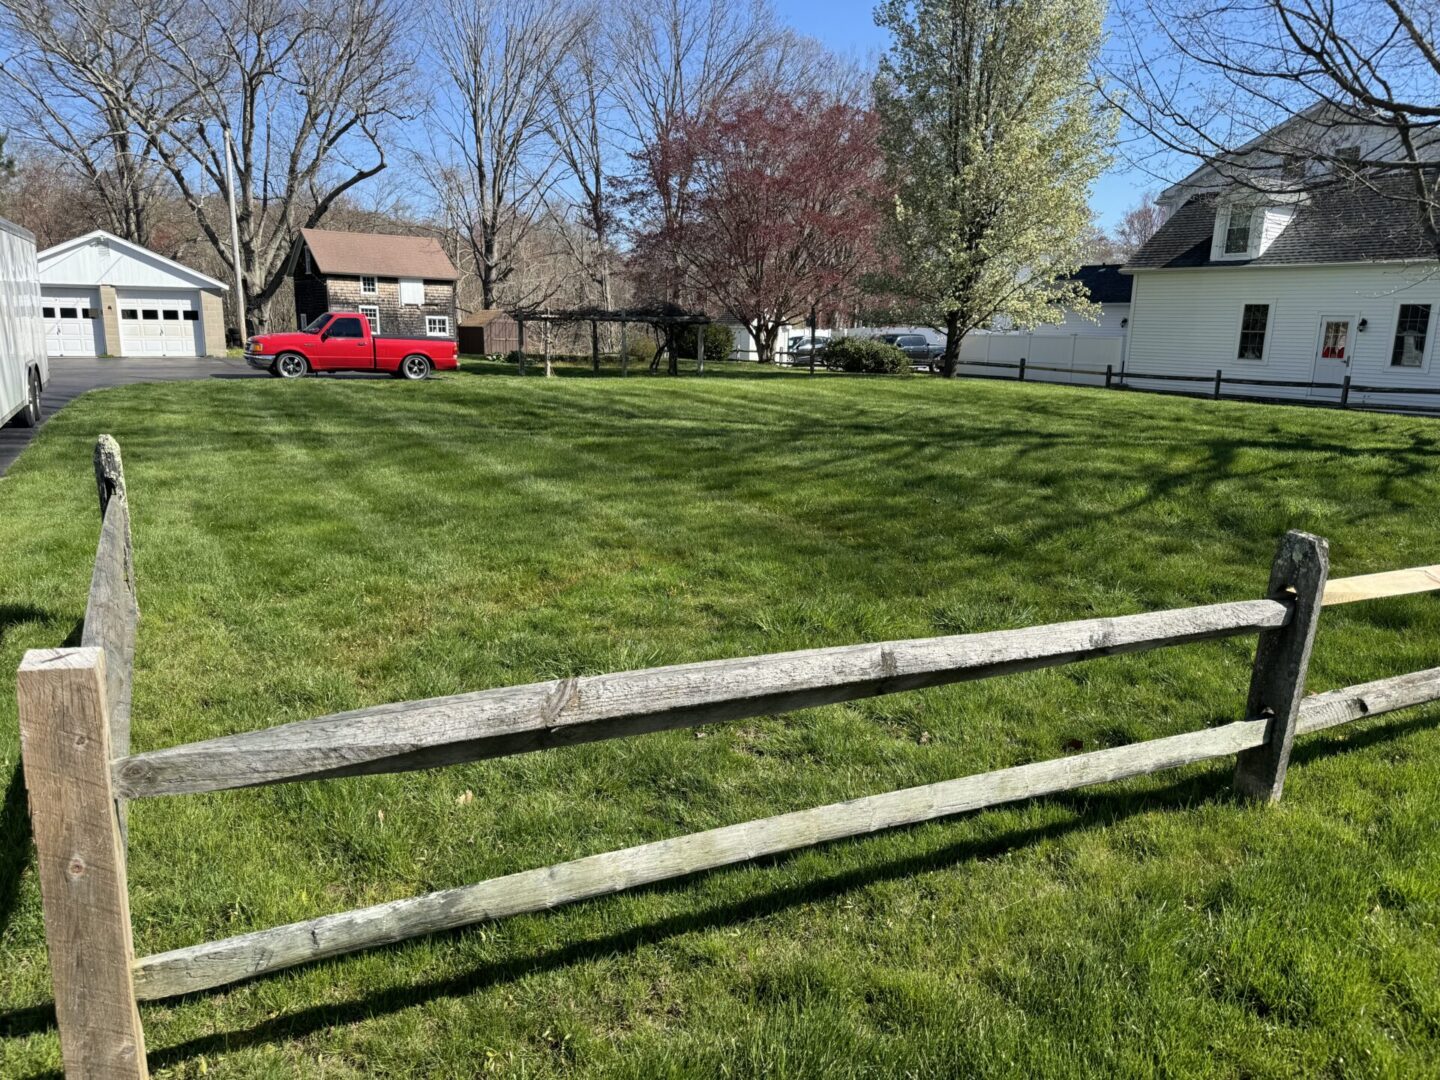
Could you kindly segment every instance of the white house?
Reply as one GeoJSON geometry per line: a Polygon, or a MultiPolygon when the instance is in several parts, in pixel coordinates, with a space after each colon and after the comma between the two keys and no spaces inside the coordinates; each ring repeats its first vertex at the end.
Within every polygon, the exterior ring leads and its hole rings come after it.
{"type": "Polygon", "coordinates": [[[38,253],[42,316],[48,356],[172,356],[225,355],[225,330],[221,297],[227,287],[222,282],[99,229],[38,253]]]}
{"type": "Polygon", "coordinates": [[[1028,331],[999,328],[966,334],[959,353],[959,370],[965,373],[983,375],[989,372],[1003,378],[1014,378],[1015,372],[1008,369],[987,369],[984,364],[1017,364],[1022,357],[1027,361],[1027,379],[1085,385],[1104,384],[1103,370],[1108,366],[1118,371],[1123,367],[1131,307],[1133,279],[1121,272],[1121,264],[1089,264],[1081,266],[1073,277],[1083,285],[1090,301],[1100,308],[1093,317],[1070,311],[1060,323],[1040,325],[1028,331]]]}
{"type": "MultiPolygon", "coordinates": [[[[1408,175],[1368,175],[1364,181],[1341,180],[1306,193],[1265,193],[1248,186],[1191,193],[1124,268],[1135,282],[1126,363],[1129,385],[1174,390],[1176,383],[1145,382],[1140,374],[1214,375],[1218,369],[1227,378],[1342,384],[1348,375],[1354,384],[1381,387],[1440,387],[1440,371],[1433,358],[1440,307],[1440,266],[1418,223],[1416,205],[1407,198],[1408,175]]],[[[1230,384],[1224,392],[1268,397],[1339,398],[1338,386],[1300,387],[1230,384]]],[[[1440,399],[1359,391],[1350,394],[1353,403],[1440,405],[1440,399]]]]}

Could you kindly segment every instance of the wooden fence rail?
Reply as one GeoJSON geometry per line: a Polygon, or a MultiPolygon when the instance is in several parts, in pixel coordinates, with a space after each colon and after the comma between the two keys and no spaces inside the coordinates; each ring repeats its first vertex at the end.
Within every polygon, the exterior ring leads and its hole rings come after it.
{"type": "Polygon", "coordinates": [[[18,673],[22,752],[34,832],[66,1076],[132,1078],[148,1075],[137,1003],[203,990],[322,958],[677,878],[795,849],[1232,755],[1237,793],[1260,803],[1280,799],[1294,737],[1440,699],[1440,667],[1304,697],[1309,656],[1322,607],[1440,589],[1440,565],[1328,581],[1327,542],[1295,531],[1281,540],[1264,598],[1014,630],[809,650],[553,681],[371,708],[140,754],[128,754],[130,689],[137,619],[128,503],[118,446],[103,436],[95,454],[102,526],[81,648],[27,652],[18,673]],[[428,767],[773,713],[1246,633],[1259,634],[1244,718],[1217,727],[853,799],[591,856],[464,886],[135,959],[133,955],[125,864],[124,800],[428,767]]]}

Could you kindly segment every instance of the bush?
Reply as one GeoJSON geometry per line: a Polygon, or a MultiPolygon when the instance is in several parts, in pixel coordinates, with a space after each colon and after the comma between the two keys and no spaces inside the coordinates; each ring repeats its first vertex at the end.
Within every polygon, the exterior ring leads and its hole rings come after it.
{"type": "MultiPolygon", "coordinates": [[[[705,357],[707,361],[728,360],[734,347],[734,337],[732,331],[724,325],[713,323],[705,325],[705,357]]],[[[675,337],[681,356],[692,359],[696,357],[696,326],[683,326],[678,328],[675,337]]]]}
{"type": "Polygon", "coordinates": [[[627,336],[626,350],[632,364],[649,364],[653,359],[657,351],[657,346],[653,339],[648,336],[633,333],[627,336]]]}
{"type": "Polygon", "coordinates": [[[895,346],[870,338],[846,337],[832,340],[823,353],[825,365],[832,370],[873,374],[909,374],[912,369],[910,360],[902,350],[895,346]]]}

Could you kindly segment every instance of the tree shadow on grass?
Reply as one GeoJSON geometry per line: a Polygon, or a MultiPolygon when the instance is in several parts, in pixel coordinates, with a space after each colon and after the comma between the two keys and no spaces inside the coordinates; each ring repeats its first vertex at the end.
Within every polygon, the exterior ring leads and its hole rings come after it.
{"type": "MultiPolygon", "coordinates": [[[[443,999],[462,997],[531,976],[623,953],[679,935],[747,923],[798,905],[820,903],[870,885],[954,868],[963,863],[991,859],[1038,842],[1112,825],[1138,814],[1231,802],[1230,768],[1223,763],[1159,789],[1138,792],[1078,790],[1046,798],[1074,813],[1071,819],[987,839],[958,842],[911,857],[860,868],[699,911],[689,912],[417,985],[392,987],[346,1001],[319,1005],[269,1019],[244,1030],[207,1034],[169,1047],[152,1049],[148,1056],[151,1068],[167,1068],[202,1055],[212,1056],[237,1049],[298,1038],[443,999]]],[[[1299,763],[1388,743],[1440,725],[1440,713],[1432,710],[1411,720],[1352,733],[1338,727],[1295,749],[1292,761],[1299,763]]],[[[45,1004],[0,1015],[0,1035],[13,1037],[41,1033],[54,1027],[53,1005],[45,1004]]],[[[650,893],[682,890],[702,874],[633,891],[650,893]]],[[[790,852],[741,865],[773,868],[795,856],[790,852]]],[[[35,1073],[31,1080],[61,1076],[58,1072],[35,1073]]],[[[460,935],[474,928],[461,928],[443,936],[460,935]]],[[[344,964],[345,957],[319,963],[344,964]]],[[[404,949],[403,941],[383,949],[404,949]]]]}

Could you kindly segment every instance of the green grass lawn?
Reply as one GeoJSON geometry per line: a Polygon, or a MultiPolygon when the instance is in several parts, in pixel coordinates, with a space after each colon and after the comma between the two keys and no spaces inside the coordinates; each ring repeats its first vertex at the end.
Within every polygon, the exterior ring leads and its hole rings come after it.
{"type": "MultiPolygon", "coordinates": [[[[979,381],[741,376],[523,379],[474,365],[421,385],[369,380],[235,381],[137,386],[86,395],[49,424],[0,487],[0,666],[12,672],[24,650],[77,639],[98,528],[89,452],[98,432],[123,445],[134,517],[142,621],[133,700],[137,751],[378,703],[584,673],[869,640],[995,629],[1260,596],[1278,537],[1291,527],[1327,535],[1336,577],[1440,561],[1440,422],[979,381]]],[[[1234,802],[1225,761],[826,847],[673,884],[347,957],[141,1011],[157,1077],[548,1076],[1425,1076],[1440,1066],[1440,708],[1350,725],[1298,745],[1282,805],[1262,810],[1234,802]]],[[[144,954],[772,813],[1039,759],[1179,732],[1240,717],[1254,640],[1246,637],[767,718],[425,772],[140,802],[131,809],[130,882],[137,951],[144,954]]],[[[60,1066],[10,694],[0,695],[0,1076],[43,1074],[60,1066]]],[[[1420,596],[1326,610],[1311,671],[1311,689],[1328,689],[1440,663],[1440,598],[1420,596]]]]}

